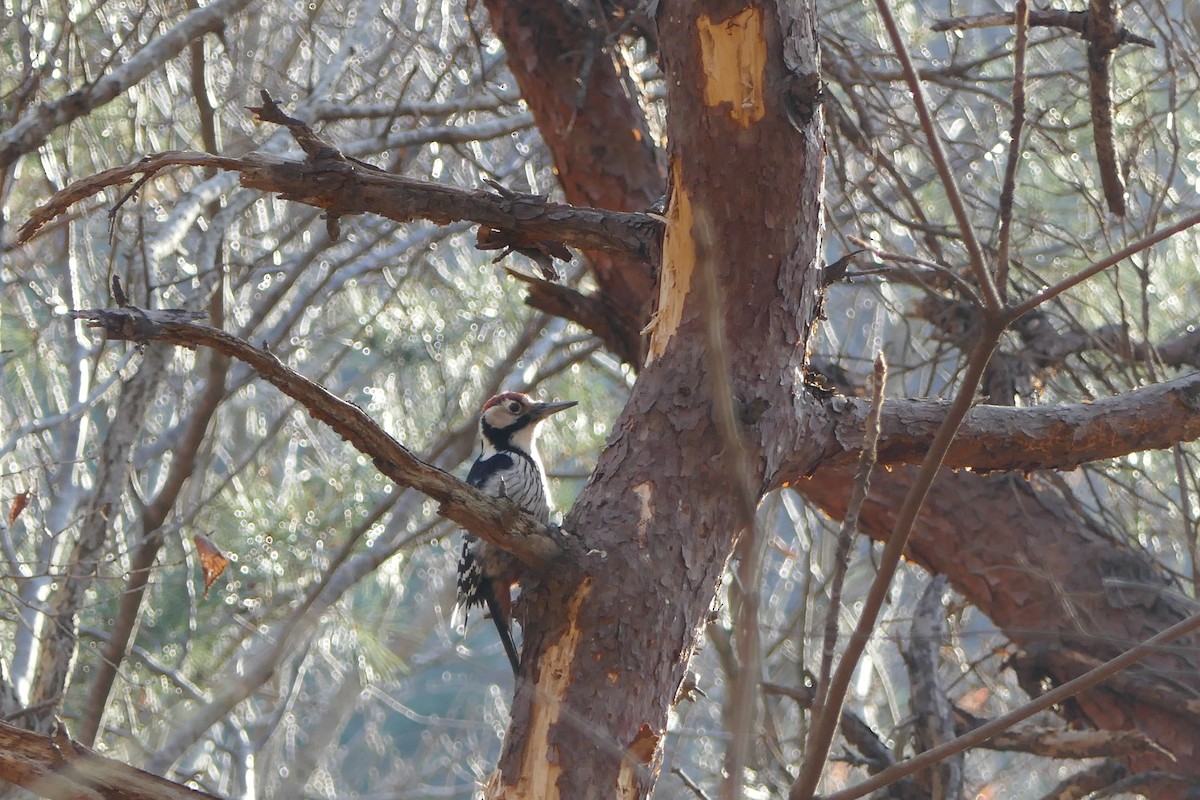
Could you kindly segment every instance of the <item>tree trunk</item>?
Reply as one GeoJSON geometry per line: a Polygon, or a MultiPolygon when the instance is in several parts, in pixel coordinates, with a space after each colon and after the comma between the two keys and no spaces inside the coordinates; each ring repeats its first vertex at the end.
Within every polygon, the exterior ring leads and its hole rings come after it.
{"type": "Polygon", "coordinates": [[[743,487],[757,500],[804,421],[803,360],[820,290],[821,185],[825,142],[820,115],[796,120],[794,100],[816,65],[813,6],[744,9],[730,17],[720,3],[702,9],[673,1],[660,6],[661,41],[670,89],[671,196],[658,301],[649,342],[649,359],[590,482],[563,525],[593,550],[583,563],[563,565],[555,574],[526,582],[524,616],[524,661],[501,763],[488,785],[487,797],[645,797],[654,786],[669,709],[683,680],[735,541],[748,520],[743,487]],[[746,453],[744,476],[736,466],[738,446],[717,421],[733,415],[746,453]],[[727,361],[710,345],[709,332],[723,327],[727,361]]]}
{"type": "MultiPolygon", "coordinates": [[[[1145,554],[1125,548],[1060,495],[1016,475],[983,477],[966,471],[944,472],[935,483],[912,536],[911,557],[937,574],[946,574],[957,590],[993,620],[1017,644],[1033,656],[1027,675],[1042,675],[1060,684],[1082,673],[1087,665],[1071,655],[1078,651],[1045,647],[1066,633],[1088,653],[1109,655],[1184,618],[1188,613],[1162,591],[1168,585],[1145,554]],[[1119,574],[1137,574],[1153,591],[1141,602],[1129,602],[1130,593],[1105,587],[1114,570],[1119,574]],[[1088,603],[1086,632],[1077,630],[1078,602],[1088,603]]],[[[577,88],[585,76],[567,54],[589,47],[599,28],[566,24],[555,16],[568,13],[557,0],[532,0],[527,4],[490,0],[493,26],[510,56],[516,76],[551,150],[569,201],[613,208],[636,207],[620,197],[621,182],[611,175],[620,164],[634,177],[651,175],[647,161],[637,162],[638,139],[625,133],[645,129],[628,121],[637,104],[625,97],[626,110],[613,109],[611,93],[599,104],[577,88]],[[569,107],[571,124],[567,130],[539,110],[569,107]],[[602,147],[621,152],[608,160],[588,157],[602,147]],[[575,193],[603,187],[602,197],[575,193]],[[538,65],[557,64],[561,69],[534,69],[538,65]]],[[[1177,691],[1125,685],[1118,691],[1095,690],[1079,701],[1091,723],[1102,729],[1128,729],[1145,719],[1168,752],[1191,753],[1200,739],[1194,716],[1177,691]]],[[[880,540],[889,534],[894,513],[911,478],[911,468],[877,472],[861,523],[862,531],[880,540]]],[[[843,516],[852,479],[849,469],[821,469],[807,481],[784,475],[794,488],[835,518],[843,516]]],[[[1125,759],[1131,770],[1162,769],[1196,775],[1200,759],[1174,763],[1168,755],[1137,755],[1125,759]]],[[[1173,681],[1200,674],[1192,649],[1174,648],[1168,664],[1173,681]]],[[[600,85],[614,85],[613,63],[608,58],[595,58],[585,66],[600,85]],[[608,71],[607,84],[597,74],[608,71]]],[[[680,136],[693,127],[685,118],[680,136]]],[[[764,195],[761,208],[774,198],[764,195]]]]}

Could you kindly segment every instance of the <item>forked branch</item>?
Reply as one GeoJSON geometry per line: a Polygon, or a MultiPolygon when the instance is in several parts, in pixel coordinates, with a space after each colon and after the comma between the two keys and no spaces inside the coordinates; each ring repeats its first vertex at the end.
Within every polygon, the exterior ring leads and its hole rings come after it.
{"type": "Polygon", "coordinates": [[[29,241],[42,227],[69,208],[111,186],[126,184],[141,175],[135,189],[161,170],[182,166],[214,168],[238,173],[242,187],[278,194],[281,198],[326,210],[331,234],[336,239],[338,217],[370,213],[403,223],[421,219],[443,225],[464,220],[480,224],[496,235],[518,241],[560,243],[583,250],[600,251],[650,263],[657,263],[662,232],[662,220],[648,214],[579,207],[549,201],[544,196],[457,188],[393,174],[343,154],[339,149],[318,137],[306,124],[285,115],[264,93],[264,106],[252,109],[262,121],[285,126],[307,155],[304,161],[256,151],[236,159],[204,153],[173,151],[149,155],[134,164],[108,170],[68,185],[35,210],[18,232],[17,245],[29,241]]]}

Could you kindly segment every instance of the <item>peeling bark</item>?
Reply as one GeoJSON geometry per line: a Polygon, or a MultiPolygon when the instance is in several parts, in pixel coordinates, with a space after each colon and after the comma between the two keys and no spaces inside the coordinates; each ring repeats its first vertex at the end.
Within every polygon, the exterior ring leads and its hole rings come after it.
{"type": "MultiPolygon", "coordinates": [[[[525,586],[525,657],[499,770],[490,787],[494,797],[519,792],[526,778],[543,669],[559,669],[557,643],[576,626],[587,633],[574,654],[562,699],[565,711],[536,744],[538,757],[553,765],[569,755],[572,767],[558,775],[553,797],[645,797],[655,783],[668,710],[686,674],[689,657],[701,634],[721,575],[743,524],[738,480],[730,480],[730,466],[715,423],[714,402],[763,407],[763,413],[742,429],[754,484],[761,489],[783,456],[777,449],[804,420],[803,360],[819,289],[820,191],[824,153],[820,116],[800,131],[792,124],[784,101],[790,76],[784,65],[784,30],[779,15],[798,14],[797,25],[813,28],[812,6],[763,12],[761,27],[743,26],[744,44],[705,52],[696,10],[684,3],[665,3],[659,10],[670,97],[673,191],[662,271],[681,279],[664,280],[650,358],[590,482],[563,524],[595,551],[568,570],[525,586]],[[730,344],[732,397],[715,397],[705,347],[705,303],[687,276],[698,254],[709,260],[726,295],[719,312],[730,344]],[[726,101],[707,102],[694,76],[720,73],[733,69],[752,95],[764,98],[762,115],[747,126],[726,101]],[[554,598],[573,596],[573,587],[589,577],[595,584],[575,613],[554,598]],[[769,55],[763,60],[741,59],[737,54],[758,48],[769,55]]],[[[698,12],[716,26],[728,15],[715,7],[698,12]]]]}
{"type": "MultiPolygon", "coordinates": [[[[933,486],[911,543],[915,558],[935,572],[949,576],[956,589],[987,614],[1020,645],[1031,642],[1030,631],[1046,628],[1051,640],[1064,632],[1078,634],[1054,587],[1068,586],[1070,597],[1105,597],[1105,581],[1114,558],[1125,565],[1117,571],[1154,576],[1154,565],[1141,554],[1127,549],[1083,517],[1067,500],[1016,475],[984,477],[966,472],[944,472],[933,486]],[[1040,565],[1035,578],[1007,581],[1008,576],[1029,576],[1031,562],[1040,565]]],[[[1096,713],[1091,721],[1098,726],[1119,731],[1144,712],[1155,719],[1153,728],[1168,741],[1195,742],[1198,737],[1189,695],[1168,686],[1143,686],[1140,698],[1123,689],[1125,713],[1096,713]]],[[[1181,620],[1187,615],[1164,598],[1150,620],[1138,607],[1115,605],[1089,618],[1089,634],[1098,641],[1126,643],[1181,620]]],[[[795,484],[796,490],[839,519],[852,481],[848,468],[823,463],[811,477],[795,484]]],[[[879,486],[864,531],[878,537],[887,536],[889,520],[908,481],[906,468],[878,474],[879,486]]],[[[588,146],[621,135],[622,125],[607,126],[604,115],[590,115],[584,103],[569,133],[570,144],[555,152],[586,153],[588,146]]],[[[555,161],[564,186],[604,180],[606,164],[578,155],[569,161],[555,161]]],[[[1154,416],[1178,425],[1177,408],[1156,410],[1148,396],[1131,394],[1102,403],[1128,401],[1127,411],[1150,422],[1145,429],[1152,436],[1154,416]]],[[[639,508],[668,509],[653,480],[629,483],[638,488],[639,508]]],[[[817,468],[807,451],[796,449],[801,456],[789,462],[779,475],[799,476],[817,468]]],[[[1074,662],[1045,665],[1053,681],[1062,683],[1086,669],[1074,662]]],[[[544,69],[528,80],[518,73],[524,95],[552,90],[553,85],[537,79],[544,69]]],[[[1164,769],[1179,768],[1148,750],[1140,758],[1126,758],[1126,764],[1160,763],[1164,769]]],[[[634,531],[643,548],[653,541],[653,527],[647,521],[634,531]]],[[[800,435],[817,441],[823,435],[812,420],[798,427],[800,435]]],[[[527,41],[504,39],[510,58],[520,58],[527,41]]],[[[1178,649],[1175,658],[1188,659],[1185,675],[1200,674],[1194,660],[1178,649]]],[[[542,126],[543,135],[554,150],[559,132],[542,126]]],[[[541,49],[541,63],[559,63],[563,58],[541,49]]],[[[1115,696],[1094,694],[1101,707],[1114,702],[1115,696]]],[[[679,15],[665,18],[664,31],[681,21],[679,15]]],[[[708,190],[719,195],[728,187],[717,181],[708,190]]],[[[976,447],[972,458],[990,453],[988,447],[976,447]]],[[[1128,42],[1151,44],[1127,33],[1128,42]]],[[[515,6],[522,4],[495,2],[490,5],[515,6]]],[[[771,209],[769,197],[759,207],[771,209]]],[[[843,408],[839,413],[860,415],[843,408]]]]}

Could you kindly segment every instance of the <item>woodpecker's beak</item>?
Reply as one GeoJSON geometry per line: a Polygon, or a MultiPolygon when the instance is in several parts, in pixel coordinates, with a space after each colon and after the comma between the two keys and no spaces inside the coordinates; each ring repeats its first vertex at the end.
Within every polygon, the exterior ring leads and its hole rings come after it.
{"type": "Polygon", "coordinates": [[[577,405],[577,401],[565,401],[553,403],[538,403],[533,405],[527,413],[534,420],[540,420],[550,416],[558,412],[577,405]]]}

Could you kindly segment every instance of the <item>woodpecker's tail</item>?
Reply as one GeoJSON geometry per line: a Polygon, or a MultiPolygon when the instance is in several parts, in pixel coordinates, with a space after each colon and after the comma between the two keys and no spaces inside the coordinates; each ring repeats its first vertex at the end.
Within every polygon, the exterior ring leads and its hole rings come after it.
{"type": "Polygon", "coordinates": [[[504,608],[496,596],[491,581],[485,581],[480,587],[480,594],[487,606],[511,665],[515,676],[519,673],[520,657],[511,634],[508,618],[509,610],[504,608]]]}

